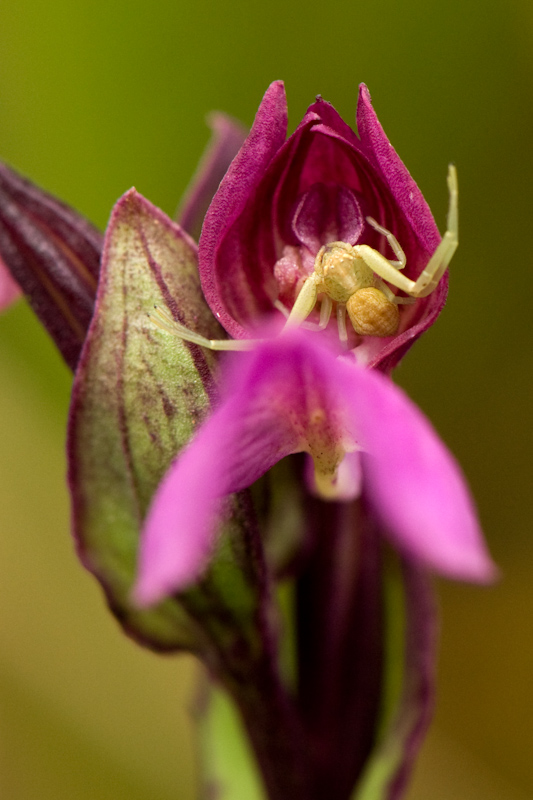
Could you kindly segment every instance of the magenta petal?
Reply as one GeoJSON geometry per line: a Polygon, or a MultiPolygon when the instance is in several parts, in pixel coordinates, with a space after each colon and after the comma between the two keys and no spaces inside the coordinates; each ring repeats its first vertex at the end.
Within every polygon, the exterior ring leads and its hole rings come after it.
{"type": "Polygon", "coordinates": [[[294,213],[292,228],[295,235],[312,253],[316,253],[322,245],[333,240],[338,240],[354,244],[359,239],[364,223],[362,211],[353,192],[345,187],[339,186],[329,187],[321,183],[316,183],[303,195],[294,213]]]}
{"type": "Polygon", "coordinates": [[[350,403],[364,450],[364,480],[373,505],[387,527],[390,537],[402,551],[449,577],[477,581],[489,581],[496,576],[496,570],[486,550],[471,496],[460,468],[427,419],[399,388],[377,373],[367,370],[353,370],[350,403]]]}
{"type": "MultiPolygon", "coordinates": [[[[255,118],[250,134],[229,169],[207,212],[202,231],[199,267],[204,294],[217,319],[231,335],[242,336],[242,329],[229,314],[221,301],[222,293],[218,285],[218,275],[214,268],[220,244],[225,234],[245,208],[272,159],[285,141],[287,125],[287,106],[283,82],[277,81],[271,84],[264,96],[255,118]]],[[[246,298],[250,289],[245,276],[241,276],[242,284],[233,288],[236,294],[246,298]]]]}
{"type": "Polygon", "coordinates": [[[17,284],[13,279],[6,266],[0,261],[0,311],[4,310],[7,307],[16,299],[21,295],[21,291],[17,284]]]}
{"type": "MultiPolygon", "coordinates": [[[[357,124],[362,146],[370,160],[381,174],[395,202],[408,222],[408,229],[416,243],[412,246],[414,252],[427,253],[417,270],[419,272],[439,244],[441,238],[431,211],[420,190],[388,139],[373,109],[370,94],[366,86],[361,83],[357,108],[357,124]]],[[[424,300],[423,309],[418,318],[410,326],[382,348],[375,358],[371,359],[370,366],[377,367],[384,372],[390,372],[399,362],[419,336],[433,324],[443,308],[446,300],[448,288],[448,275],[446,272],[438,286],[432,294],[424,300]]],[[[402,246],[406,247],[406,239],[402,239],[402,246]]],[[[411,256],[409,262],[412,266],[413,260],[411,256]]]]}
{"type": "Polygon", "coordinates": [[[437,248],[441,238],[430,209],[420,190],[388,139],[373,109],[370,94],[366,86],[361,83],[357,108],[357,125],[362,144],[380,170],[387,184],[389,189],[425,250],[431,253],[437,248]]]}
{"type": "Polygon", "coordinates": [[[305,244],[311,252],[317,252],[322,245],[321,236],[322,232],[321,225],[322,221],[327,219],[329,198],[326,185],[317,182],[303,195],[295,210],[292,225],[293,232],[301,243],[305,244]]]}
{"type": "MultiPolygon", "coordinates": [[[[407,258],[406,275],[414,280],[427,264],[440,240],[439,232],[423,196],[389,142],[374,113],[366,87],[361,87],[357,114],[360,138],[345,124],[333,108],[320,98],[309,108],[298,128],[285,142],[286,106],[283,85],[279,81],[270,86],[261,104],[251,132],[222,181],[206,215],[199,246],[199,262],[202,285],[208,303],[219,322],[233,338],[256,338],[255,329],[274,312],[274,301],[279,298],[288,309],[293,305],[299,286],[310,272],[320,246],[336,240],[383,249],[383,240],[364,220],[369,214],[393,233],[401,244],[407,258]]],[[[436,289],[427,297],[400,309],[401,322],[397,336],[353,338],[352,347],[358,346],[357,359],[368,366],[389,373],[416,340],[434,322],[444,305],[449,277],[445,273],[436,289]]]]}

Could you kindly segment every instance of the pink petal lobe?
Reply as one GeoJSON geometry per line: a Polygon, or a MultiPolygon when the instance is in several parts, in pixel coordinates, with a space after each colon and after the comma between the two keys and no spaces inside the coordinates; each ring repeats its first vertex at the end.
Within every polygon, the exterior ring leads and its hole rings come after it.
{"type": "Polygon", "coordinates": [[[296,439],[287,428],[266,409],[260,409],[260,399],[251,390],[248,398],[232,397],[215,412],[180,458],[173,463],[158,490],[148,515],[142,541],[140,561],[140,576],[135,593],[135,600],[141,605],[148,605],[191,584],[205,566],[213,547],[213,536],[225,497],[250,485],[280,459],[294,450],[296,439]]]}
{"type": "Polygon", "coordinates": [[[458,465],[427,419],[400,389],[379,374],[369,370],[353,370],[350,401],[364,452],[364,479],[371,502],[387,527],[390,538],[405,553],[426,564],[438,572],[453,578],[483,582],[495,579],[496,569],[487,552],[468,487],[458,465]]]}

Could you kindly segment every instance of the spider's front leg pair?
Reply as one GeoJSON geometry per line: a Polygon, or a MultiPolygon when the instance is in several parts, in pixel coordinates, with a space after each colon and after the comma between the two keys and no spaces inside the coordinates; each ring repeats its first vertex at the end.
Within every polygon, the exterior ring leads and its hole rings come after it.
{"type": "MultiPolygon", "coordinates": [[[[396,332],[399,322],[398,304],[410,303],[427,296],[436,288],[458,245],[458,188],[456,168],[451,164],[448,171],[449,205],[447,231],[418,278],[414,282],[401,273],[406,264],[405,254],[393,234],[370,217],[366,220],[376,231],[385,237],[396,256],[396,260],[388,260],[381,253],[367,245],[352,245],[342,242],[333,242],[321,248],[315,260],[313,273],[307,278],[289,314],[277,301],[275,306],[288,316],[283,330],[293,327],[303,326],[318,330],[326,329],[333,309],[333,302],[337,303],[337,323],[341,342],[347,343],[346,311],[356,332],[362,335],[389,336],[396,332]],[[318,300],[322,296],[319,323],[306,323],[318,300]],[[396,296],[388,284],[406,293],[408,298],[396,296]]],[[[151,318],[158,327],[183,339],[213,350],[248,350],[258,344],[259,340],[210,340],[175,322],[167,311],[157,307],[151,318]]]]}
{"type": "MultiPolygon", "coordinates": [[[[416,281],[411,280],[399,272],[396,263],[388,261],[380,253],[365,245],[360,246],[361,255],[370,268],[381,278],[416,299],[425,297],[434,291],[447,268],[458,246],[458,189],[457,172],[454,165],[450,163],[448,171],[447,180],[449,192],[449,207],[447,221],[447,229],[441,241],[416,281]]],[[[370,223],[385,236],[388,232],[381,228],[373,220],[366,218],[370,223]]],[[[392,246],[392,234],[388,241],[392,246]]]]}

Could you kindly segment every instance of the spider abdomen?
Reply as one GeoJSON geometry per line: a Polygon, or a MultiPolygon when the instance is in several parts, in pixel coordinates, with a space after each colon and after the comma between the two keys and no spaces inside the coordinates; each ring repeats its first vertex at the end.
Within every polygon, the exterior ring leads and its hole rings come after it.
{"type": "Polygon", "coordinates": [[[399,311],[397,305],[390,301],[381,290],[374,287],[365,287],[355,292],[346,302],[347,311],[355,331],[360,335],[385,337],[394,335],[397,331],[399,326],[399,311]]]}

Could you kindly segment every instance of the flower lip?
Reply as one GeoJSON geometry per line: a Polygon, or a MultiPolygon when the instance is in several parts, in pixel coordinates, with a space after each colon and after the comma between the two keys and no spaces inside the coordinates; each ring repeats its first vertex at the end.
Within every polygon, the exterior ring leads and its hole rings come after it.
{"type": "Polygon", "coordinates": [[[392,543],[406,555],[449,577],[483,582],[494,578],[495,569],[485,548],[470,495],[457,464],[424,416],[392,382],[374,371],[361,368],[351,360],[338,357],[305,331],[292,330],[277,338],[264,340],[254,351],[227,359],[223,377],[221,403],[180,457],[174,462],[159,488],[148,514],[141,552],[141,570],[136,592],[137,602],[147,605],[192,583],[204,568],[212,551],[217,520],[225,497],[252,484],[281,458],[301,450],[311,455],[320,479],[314,486],[321,493],[334,483],[339,466],[343,492],[348,486],[348,498],[357,494],[361,481],[366,498],[382,521],[392,543]],[[359,463],[357,449],[365,451],[359,463]]]}
{"type": "MultiPolygon", "coordinates": [[[[407,277],[417,278],[441,239],[424,198],[387,139],[373,111],[367,88],[361,85],[357,113],[360,139],[329,104],[320,99],[313,103],[292,136],[285,141],[286,105],[282,84],[276,82],[266,92],[250,134],[220,186],[206,215],[199,250],[200,273],[206,298],[218,320],[234,338],[247,338],[265,316],[272,313],[276,299],[290,308],[306,276],[310,274],[318,248],[334,240],[368,245],[390,257],[384,239],[363,220],[370,215],[395,235],[407,254],[407,277]]],[[[401,325],[397,336],[376,342],[374,337],[365,337],[366,361],[389,370],[421,332],[433,322],[444,304],[448,281],[444,278],[435,292],[401,311],[401,325]]]]}

